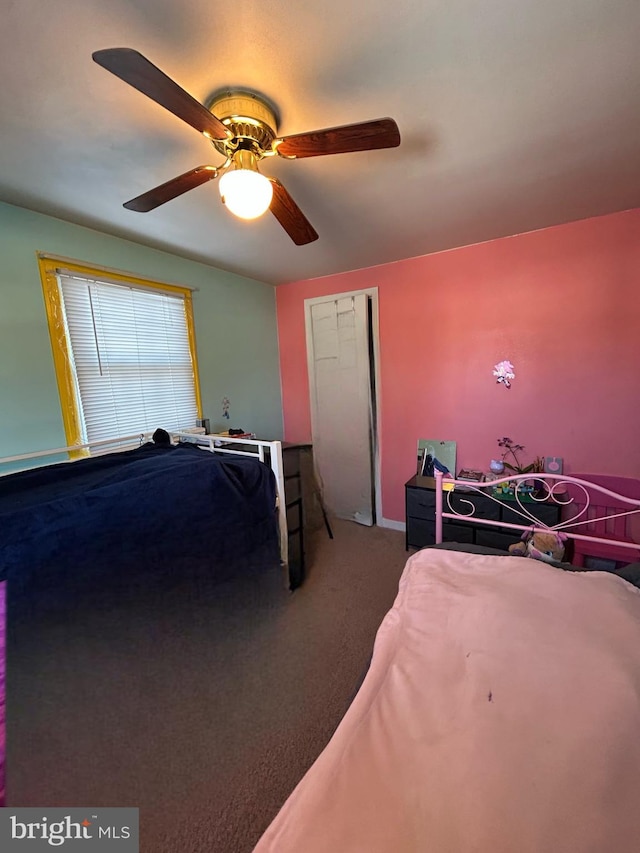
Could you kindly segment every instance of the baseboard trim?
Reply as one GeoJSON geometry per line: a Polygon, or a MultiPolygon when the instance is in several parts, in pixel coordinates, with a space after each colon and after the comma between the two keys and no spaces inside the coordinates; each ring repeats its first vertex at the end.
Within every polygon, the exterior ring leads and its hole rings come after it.
{"type": "Polygon", "coordinates": [[[381,518],[378,522],[378,526],[403,532],[406,532],[406,526],[405,522],[398,521],[384,518],[381,518]]]}

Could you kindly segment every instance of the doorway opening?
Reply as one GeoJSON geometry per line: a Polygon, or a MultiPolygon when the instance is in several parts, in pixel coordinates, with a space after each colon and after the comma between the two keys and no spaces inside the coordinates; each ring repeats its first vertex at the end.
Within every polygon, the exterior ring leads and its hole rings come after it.
{"type": "Polygon", "coordinates": [[[326,507],[336,516],[367,525],[376,524],[381,518],[379,432],[379,359],[378,292],[377,287],[305,300],[305,318],[314,465],[326,507]]]}

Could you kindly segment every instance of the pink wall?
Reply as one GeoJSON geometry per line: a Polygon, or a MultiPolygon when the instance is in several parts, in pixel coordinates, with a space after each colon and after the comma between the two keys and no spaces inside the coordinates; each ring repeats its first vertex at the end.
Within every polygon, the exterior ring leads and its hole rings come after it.
{"type": "Polygon", "coordinates": [[[381,442],[383,517],[404,521],[404,483],[414,472],[418,437],[457,440],[459,466],[485,468],[498,451],[496,438],[506,435],[525,445],[527,461],[537,454],[563,456],[567,473],[596,472],[640,477],[640,208],[445,252],[352,272],[280,286],[276,290],[286,440],[309,441],[311,436],[303,299],[377,286],[380,310],[381,442]],[[503,358],[514,362],[516,377],[509,390],[494,382],[492,367],[503,358]]]}

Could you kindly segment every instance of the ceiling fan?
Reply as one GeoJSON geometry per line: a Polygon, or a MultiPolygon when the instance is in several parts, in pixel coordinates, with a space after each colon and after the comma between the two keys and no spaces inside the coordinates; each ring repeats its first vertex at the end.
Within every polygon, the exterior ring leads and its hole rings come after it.
{"type": "Polygon", "coordinates": [[[91,55],[95,62],[153,100],[204,135],[225,159],[221,166],[201,165],[125,203],[124,208],[139,212],[147,212],[196,187],[220,177],[219,187],[223,202],[236,215],[246,219],[255,218],[269,209],[296,245],[303,245],[317,240],[318,234],[280,181],[263,175],[257,170],[261,159],[277,155],[286,159],[293,159],[395,147],[400,144],[400,134],[395,121],[389,118],[302,133],[278,138],[276,110],[264,97],[246,90],[226,91],[214,97],[208,107],[201,104],[141,54],[130,48],[112,48],[96,51],[91,55]]]}

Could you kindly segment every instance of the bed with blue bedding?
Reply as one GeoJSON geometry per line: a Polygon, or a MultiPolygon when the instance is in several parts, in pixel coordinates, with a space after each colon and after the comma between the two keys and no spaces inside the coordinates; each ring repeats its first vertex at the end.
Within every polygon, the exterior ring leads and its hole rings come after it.
{"type": "Polygon", "coordinates": [[[193,444],[163,445],[149,443],[135,449],[12,473],[0,479],[0,579],[8,579],[11,601],[24,603],[79,602],[86,597],[119,595],[173,583],[194,582],[203,590],[244,572],[267,571],[280,565],[275,479],[271,469],[258,460],[239,456],[224,456],[201,450],[193,444]]]}

